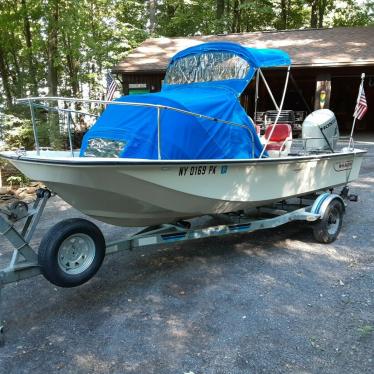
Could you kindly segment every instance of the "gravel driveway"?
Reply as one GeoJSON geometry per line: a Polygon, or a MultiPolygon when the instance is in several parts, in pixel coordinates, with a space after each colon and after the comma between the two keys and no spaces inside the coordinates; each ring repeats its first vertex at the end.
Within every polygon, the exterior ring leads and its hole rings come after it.
{"type": "MultiPolygon", "coordinates": [[[[336,242],[330,245],[316,244],[310,232],[297,222],[277,229],[223,238],[214,238],[165,247],[156,247],[108,256],[98,274],[89,283],[74,289],[56,288],[41,276],[4,287],[3,315],[6,320],[6,346],[0,349],[0,373],[124,373],[157,374],[316,373],[374,373],[374,367],[374,163],[374,145],[364,144],[371,150],[363,165],[361,178],[351,185],[351,191],[359,194],[359,202],[349,202],[341,234],[336,242]]],[[[64,218],[82,215],[57,198],[52,198],[49,203],[36,237],[36,243],[50,226],[64,218]]],[[[111,240],[133,231],[100,224],[107,238],[111,240]]],[[[0,242],[0,252],[7,252],[7,244],[0,242]]]]}

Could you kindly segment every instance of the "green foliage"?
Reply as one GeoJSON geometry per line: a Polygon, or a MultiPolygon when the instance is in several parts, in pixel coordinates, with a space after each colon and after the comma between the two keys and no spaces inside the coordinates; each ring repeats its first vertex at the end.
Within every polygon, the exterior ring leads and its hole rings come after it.
{"type": "MultiPolygon", "coordinates": [[[[28,110],[13,105],[14,98],[32,95],[56,95],[99,99],[105,97],[104,77],[111,67],[123,59],[129,51],[150,36],[182,36],[278,29],[336,26],[359,26],[372,25],[374,21],[374,0],[358,3],[352,0],[194,0],[0,0],[0,111],[13,114],[6,119],[6,139],[9,147],[21,147],[32,148],[34,140],[28,110]]],[[[38,130],[41,146],[59,147],[62,143],[58,119],[55,115],[38,114],[38,130]]]]}
{"type": "Polygon", "coordinates": [[[214,0],[201,1],[195,0],[186,1],[182,0],[164,0],[159,7],[159,14],[157,20],[158,25],[156,29],[159,35],[172,36],[186,36],[198,34],[211,34],[215,32],[216,25],[215,20],[215,13],[214,0]]]}
{"type": "Polygon", "coordinates": [[[83,87],[87,87],[91,97],[99,98],[103,96],[103,78],[108,70],[122,59],[129,50],[147,38],[147,7],[145,1],[93,0],[1,0],[0,5],[0,106],[6,104],[4,109],[13,112],[12,98],[23,96],[43,94],[55,94],[71,96],[83,96],[83,87]]]}
{"type": "Polygon", "coordinates": [[[15,148],[17,149],[23,147],[29,149],[33,147],[33,132],[30,120],[20,118],[16,116],[7,114],[3,116],[3,124],[4,138],[6,143],[9,148],[15,148]]]}
{"type": "Polygon", "coordinates": [[[284,1],[280,0],[278,5],[275,9],[276,17],[273,24],[275,29],[296,29],[301,28],[308,27],[310,22],[310,11],[309,6],[307,0],[302,0],[284,1]]]}
{"type": "Polygon", "coordinates": [[[337,6],[333,23],[334,27],[345,26],[366,26],[374,24],[374,1],[366,2],[364,6],[358,4],[352,0],[348,0],[337,6]]]}
{"type": "Polygon", "coordinates": [[[269,28],[269,25],[275,25],[276,28],[277,20],[277,11],[275,6],[273,2],[267,0],[261,1],[255,0],[257,1],[245,1],[241,3],[239,8],[242,14],[241,19],[242,26],[241,31],[254,31],[261,30],[269,28]]]}
{"type": "MultiPolygon", "coordinates": [[[[4,139],[8,149],[17,149],[24,148],[29,150],[34,148],[34,135],[31,120],[29,119],[22,113],[22,116],[17,116],[9,114],[2,115],[2,124],[4,139]]],[[[61,146],[61,140],[59,140],[59,135],[51,135],[51,130],[50,119],[44,115],[37,121],[38,137],[40,146],[47,147],[53,146],[55,142],[60,141],[59,146],[61,146]]]]}
{"type": "Polygon", "coordinates": [[[11,186],[9,187],[18,186],[23,187],[28,185],[29,184],[31,180],[27,177],[24,175],[20,173],[21,174],[13,175],[7,178],[7,183],[11,186]]]}
{"type": "Polygon", "coordinates": [[[373,13],[370,9],[372,1],[366,2],[364,6],[358,4],[353,0],[279,0],[275,1],[265,0],[208,0],[204,1],[192,0],[164,0],[159,2],[158,7],[157,26],[156,30],[159,35],[170,36],[187,36],[199,34],[207,34],[254,31],[277,29],[294,29],[310,27],[346,26],[370,25],[373,21],[373,13]]]}

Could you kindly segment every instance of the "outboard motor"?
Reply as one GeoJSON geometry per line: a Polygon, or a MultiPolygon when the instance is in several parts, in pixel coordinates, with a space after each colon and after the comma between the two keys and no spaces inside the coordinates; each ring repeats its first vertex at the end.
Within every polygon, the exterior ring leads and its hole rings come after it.
{"type": "Polygon", "coordinates": [[[313,112],[306,117],[302,125],[302,137],[305,142],[305,149],[307,152],[324,151],[333,151],[339,138],[339,131],[336,118],[333,112],[328,109],[320,109],[313,112]]]}

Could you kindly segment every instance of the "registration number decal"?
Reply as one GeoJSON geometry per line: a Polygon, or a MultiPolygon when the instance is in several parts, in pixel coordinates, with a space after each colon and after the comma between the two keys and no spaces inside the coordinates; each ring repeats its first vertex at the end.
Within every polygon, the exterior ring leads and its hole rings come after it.
{"type": "Polygon", "coordinates": [[[200,165],[198,166],[188,166],[180,167],[179,170],[179,176],[189,176],[210,175],[220,175],[227,174],[228,169],[227,165],[218,166],[220,165],[200,165]]]}
{"type": "Polygon", "coordinates": [[[351,160],[347,160],[349,161],[343,161],[335,163],[334,167],[335,171],[341,171],[348,170],[352,169],[353,161],[351,160]]]}

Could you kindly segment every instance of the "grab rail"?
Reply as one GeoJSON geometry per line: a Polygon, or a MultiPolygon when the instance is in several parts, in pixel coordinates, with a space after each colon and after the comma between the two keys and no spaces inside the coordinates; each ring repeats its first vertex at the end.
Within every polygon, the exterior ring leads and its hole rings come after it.
{"type": "Polygon", "coordinates": [[[95,117],[99,117],[99,115],[91,113],[81,111],[73,109],[59,108],[53,107],[48,105],[38,104],[32,103],[33,107],[36,108],[47,109],[48,111],[61,112],[65,112],[74,113],[91,116],[95,117]]]}
{"type": "MultiPolygon", "coordinates": [[[[24,98],[16,99],[16,103],[27,103],[30,107],[34,136],[36,150],[38,156],[40,153],[40,149],[37,137],[37,129],[35,121],[35,116],[32,108],[42,104],[34,104],[33,101],[59,101],[77,103],[75,102],[110,105],[117,105],[139,107],[148,107],[157,109],[158,146],[158,159],[161,159],[161,110],[171,110],[176,112],[211,121],[246,129],[251,136],[252,144],[254,144],[254,137],[248,126],[230,121],[228,121],[185,110],[165,105],[144,103],[111,101],[103,100],[81,99],[62,97],[28,97],[24,98]]],[[[56,111],[75,112],[79,113],[79,111],[72,110],[64,108],[58,108],[45,106],[46,108],[52,108],[56,111]]],[[[69,141],[71,139],[70,126],[68,126],[69,141]]],[[[72,143],[70,142],[70,149],[73,155],[72,143]]],[[[252,156],[254,159],[254,147],[252,147],[252,156]]],[[[92,115],[88,113],[83,113],[81,114],[92,115]]],[[[251,121],[254,127],[254,124],[252,120],[251,121]]]]}

